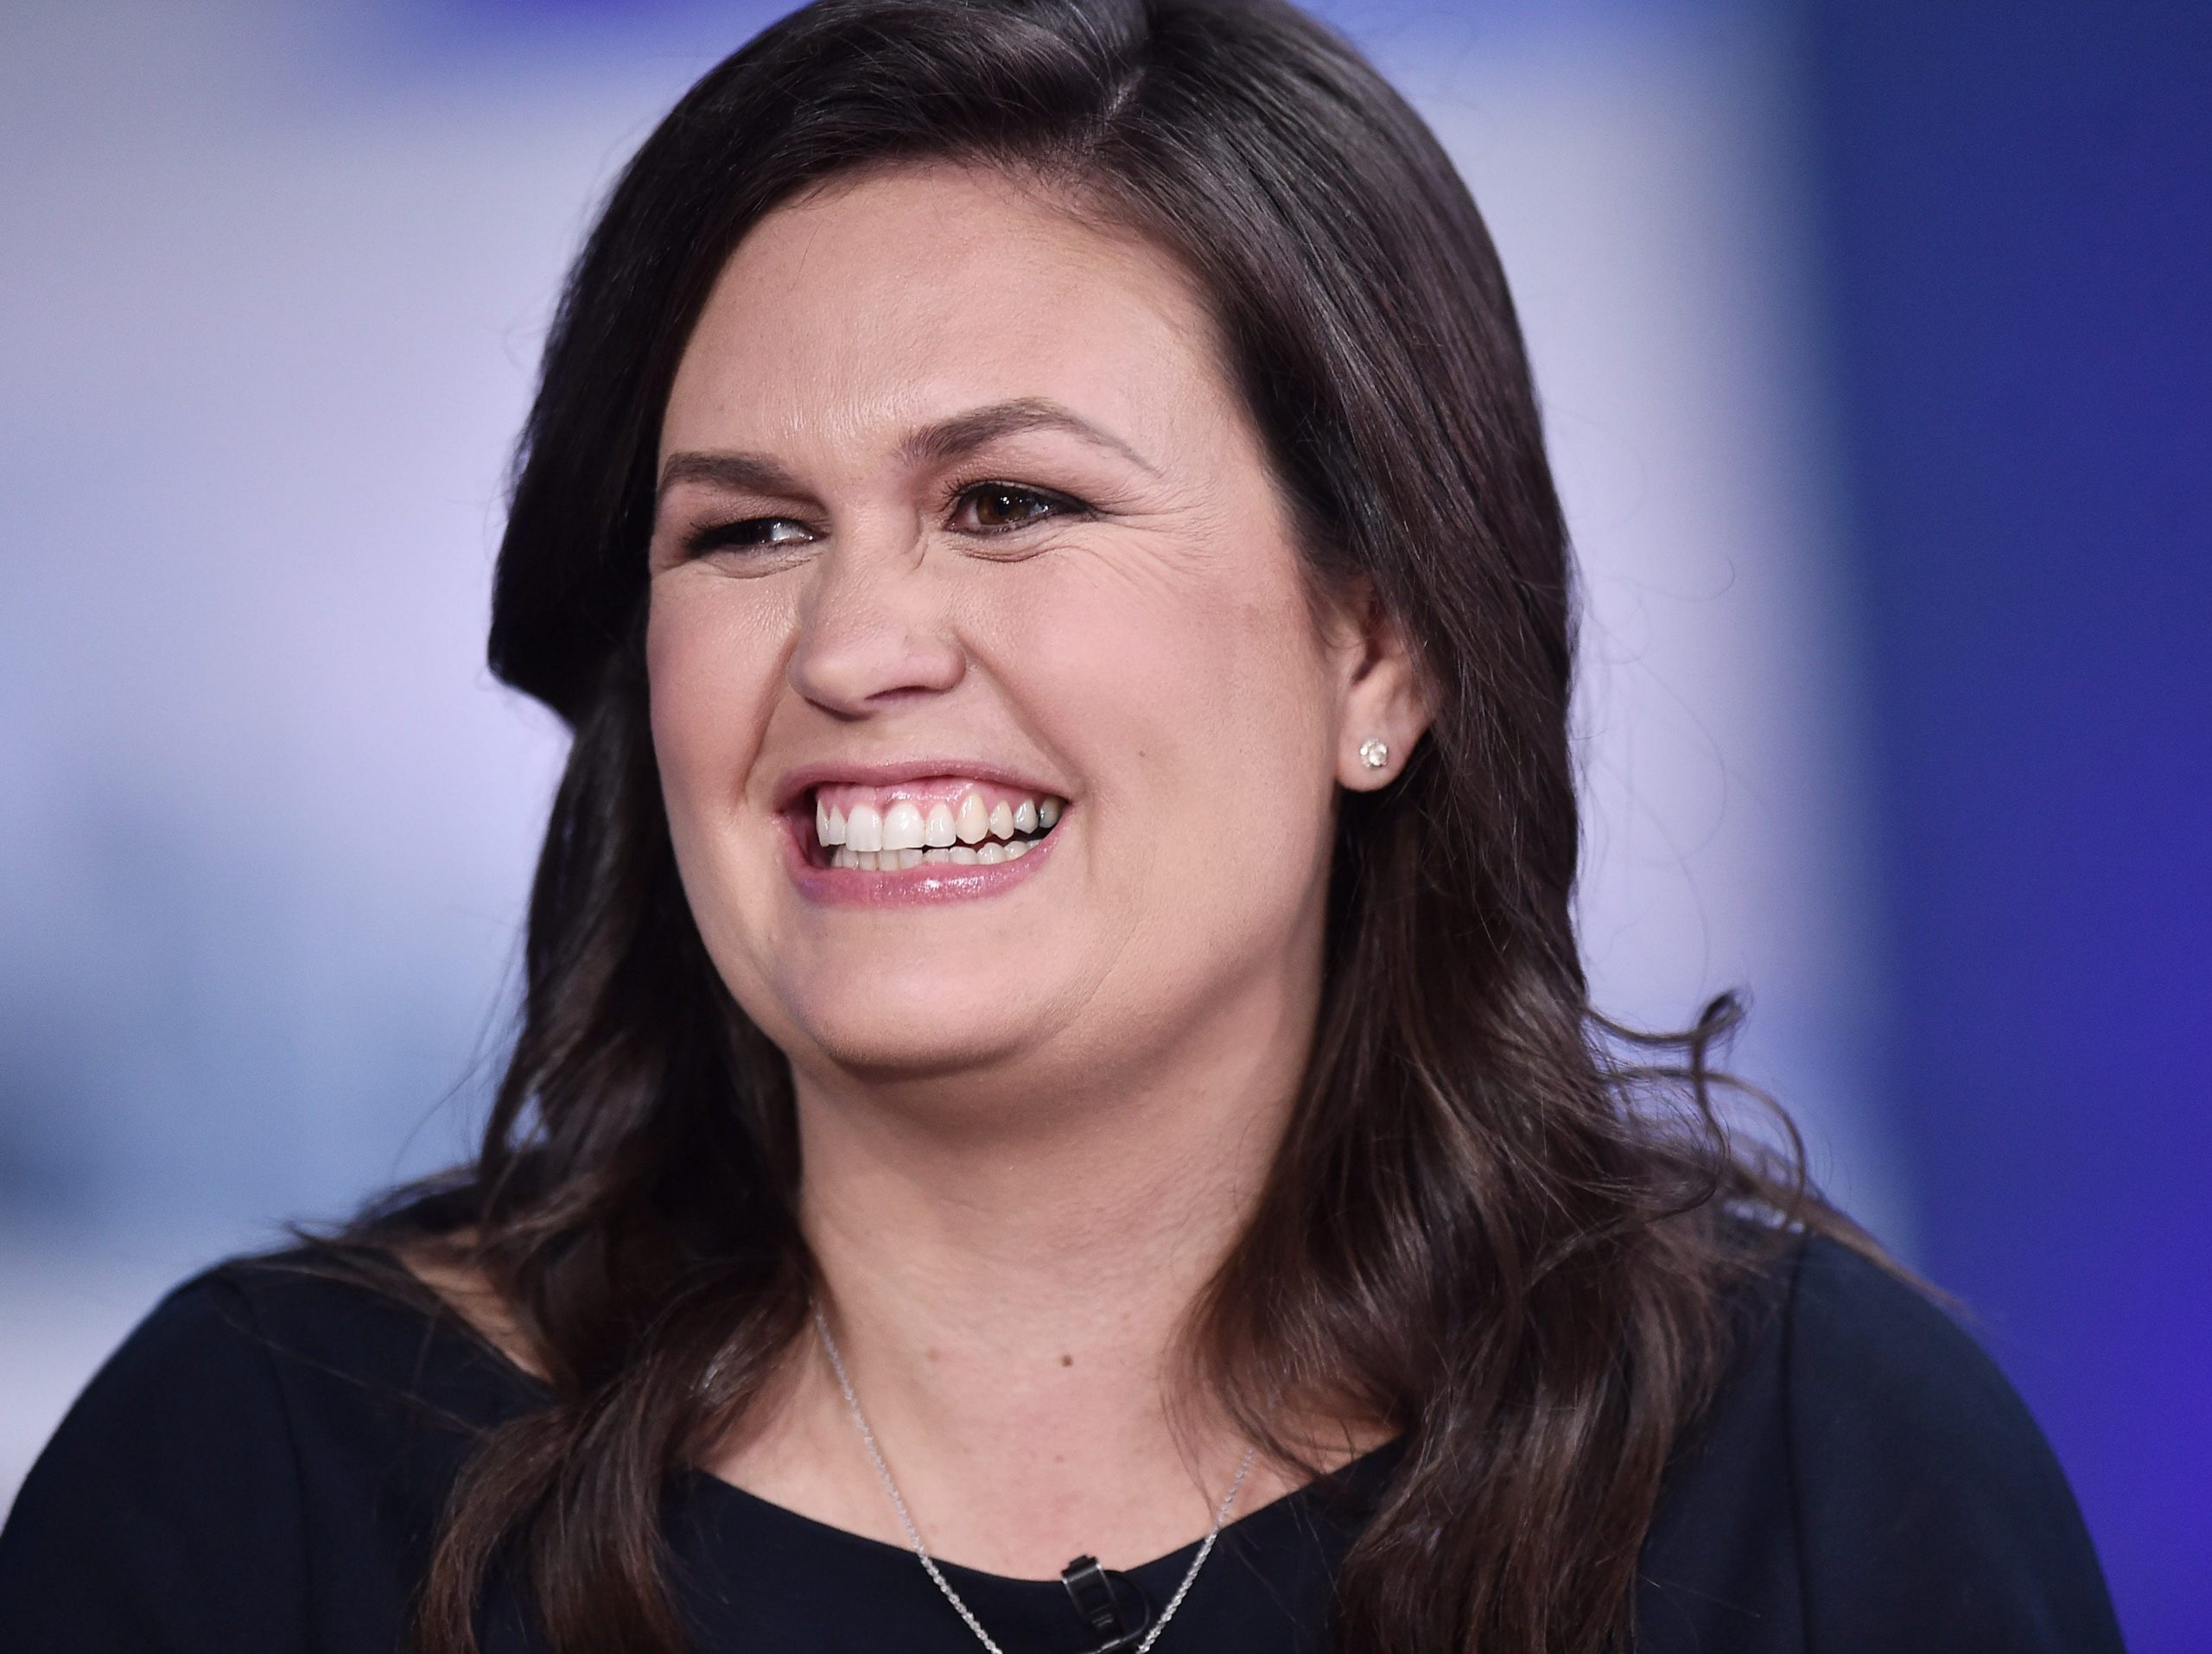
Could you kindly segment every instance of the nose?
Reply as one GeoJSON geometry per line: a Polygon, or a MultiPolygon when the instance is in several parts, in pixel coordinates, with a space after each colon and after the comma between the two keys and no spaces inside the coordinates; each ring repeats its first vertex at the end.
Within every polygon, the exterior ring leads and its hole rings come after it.
{"type": "Polygon", "coordinates": [[[905,536],[847,537],[817,560],[798,617],[798,633],[785,667],[788,684],[805,700],[837,717],[855,720],[891,709],[908,700],[951,690],[965,672],[965,655],[948,614],[933,593],[935,582],[910,529],[905,536]]]}

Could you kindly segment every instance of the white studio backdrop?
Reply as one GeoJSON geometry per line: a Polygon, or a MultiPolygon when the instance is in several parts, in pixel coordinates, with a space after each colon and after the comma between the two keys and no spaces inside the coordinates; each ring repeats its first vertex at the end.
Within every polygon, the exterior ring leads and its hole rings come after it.
{"type": "MultiPolygon", "coordinates": [[[[0,1504],[92,1368],[163,1288],[191,1268],[452,1157],[467,1140],[504,1021],[527,876],[562,747],[554,721],[491,684],[481,647],[504,468],[561,272],[613,170],[686,84],[767,15],[690,6],[544,22],[519,8],[273,0],[175,8],[93,1],[0,16],[0,1504]]],[[[1633,1021],[1679,1025],[1712,990],[1745,983],[1757,1002],[1739,1066],[1789,1098],[1814,1144],[1817,1172],[1884,1235],[1910,1248],[1910,1205],[1880,1099],[1851,612],[1835,564],[1817,359],[1783,60],[1758,29],[1681,6],[1554,19],[1337,13],[1437,124],[1489,216],[1523,310],[1587,585],[1584,735],[1592,819],[1585,933],[1602,1002],[1633,1021]]]]}

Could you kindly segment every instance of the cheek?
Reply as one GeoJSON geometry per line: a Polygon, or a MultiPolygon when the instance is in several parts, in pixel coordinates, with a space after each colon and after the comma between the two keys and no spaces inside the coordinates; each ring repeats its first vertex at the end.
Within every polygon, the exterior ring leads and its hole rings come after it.
{"type": "Polygon", "coordinates": [[[743,813],[744,796],[779,675],[774,618],[765,605],[717,589],[710,573],[694,580],[689,569],[664,574],[652,593],[645,638],[652,740],[672,835],[687,886],[698,877],[716,832],[727,830],[743,813]]]}
{"type": "Polygon", "coordinates": [[[1053,741],[1069,754],[1100,805],[1095,822],[1118,883],[1178,909],[1188,902],[1243,902],[1273,908],[1300,900],[1326,842],[1333,792],[1333,684],[1313,628],[1294,565],[1265,564],[1260,573],[1197,557],[1173,569],[1094,565],[1058,575],[1024,595],[1020,620],[1025,675],[1051,707],[1053,741]],[[1246,866],[1243,891],[1218,876],[1230,861],[1246,866]]]}
{"type": "Polygon", "coordinates": [[[717,765],[717,735],[731,727],[717,703],[731,691],[708,666],[710,656],[696,618],[678,606],[655,600],[649,617],[646,646],[652,735],[672,826],[680,835],[706,802],[702,795],[717,765]]]}

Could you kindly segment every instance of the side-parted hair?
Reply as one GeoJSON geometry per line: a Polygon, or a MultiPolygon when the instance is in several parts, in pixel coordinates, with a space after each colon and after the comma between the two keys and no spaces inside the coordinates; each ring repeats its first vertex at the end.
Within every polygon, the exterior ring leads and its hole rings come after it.
{"type": "Polygon", "coordinates": [[[818,0],[770,27],[690,90],[621,174],[567,283],[517,461],[489,635],[493,671],[560,713],[575,734],[531,896],[522,1025],[476,1161],[432,1192],[408,1191],[358,1222],[338,1248],[359,1264],[445,1238],[504,1294],[551,1398],[480,1440],[445,1513],[414,1632],[423,1654],[471,1654],[486,1577],[512,1568],[559,1654],[672,1654],[684,1641],[664,1582],[658,1520],[666,1479],[728,1435],[804,1330],[815,1271],[797,1218],[798,1156],[788,1066],[719,981],[678,885],[648,727],[642,637],[659,428],[677,363],[715,279],[748,228],[807,189],[861,169],[944,162],[1001,169],[1179,259],[1208,302],[1225,372],[1249,403],[1319,591],[1363,582],[1409,640],[1433,721],[1396,781],[1339,801],[1320,1016],[1300,1097],[1249,1227],[1199,1301],[1186,1341],[1192,1373],[1268,1453],[1310,1472],[1313,1444],[1283,1438],[1283,1418],[1363,1415],[1403,1433],[1400,1467],[1339,1574],[1335,1645],[1361,1654],[1599,1654],[1626,1632],[1638,1554],[1668,1464],[1727,1358],[1732,1284],[1796,1225],[1863,1241],[1804,1185],[1801,1155],[1738,1146],[1717,1111],[1707,1056],[1739,1015],[1724,997],[1681,1037],[1630,1035],[1592,1009],[1571,919],[1580,836],[1568,720],[1574,614],[1568,549],[1514,305],[1477,207],[1432,132],[1355,49],[1284,0],[818,0]]]}

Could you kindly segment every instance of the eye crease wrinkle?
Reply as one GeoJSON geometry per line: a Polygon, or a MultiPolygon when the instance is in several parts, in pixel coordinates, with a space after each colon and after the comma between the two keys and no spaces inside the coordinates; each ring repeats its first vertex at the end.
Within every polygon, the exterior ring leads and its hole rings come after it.
{"type": "MultiPolygon", "coordinates": [[[[1048,398],[1018,398],[990,404],[928,424],[909,435],[899,446],[899,458],[908,465],[949,463],[1005,436],[1038,430],[1058,431],[1120,457],[1149,476],[1159,476],[1156,468],[1123,440],[1048,398]]],[[[751,452],[691,450],[671,453],[663,464],[658,486],[661,499],[679,485],[694,484],[783,498],[803,499],[810,493],[784,465],[768,455],[751,452]]]]}

